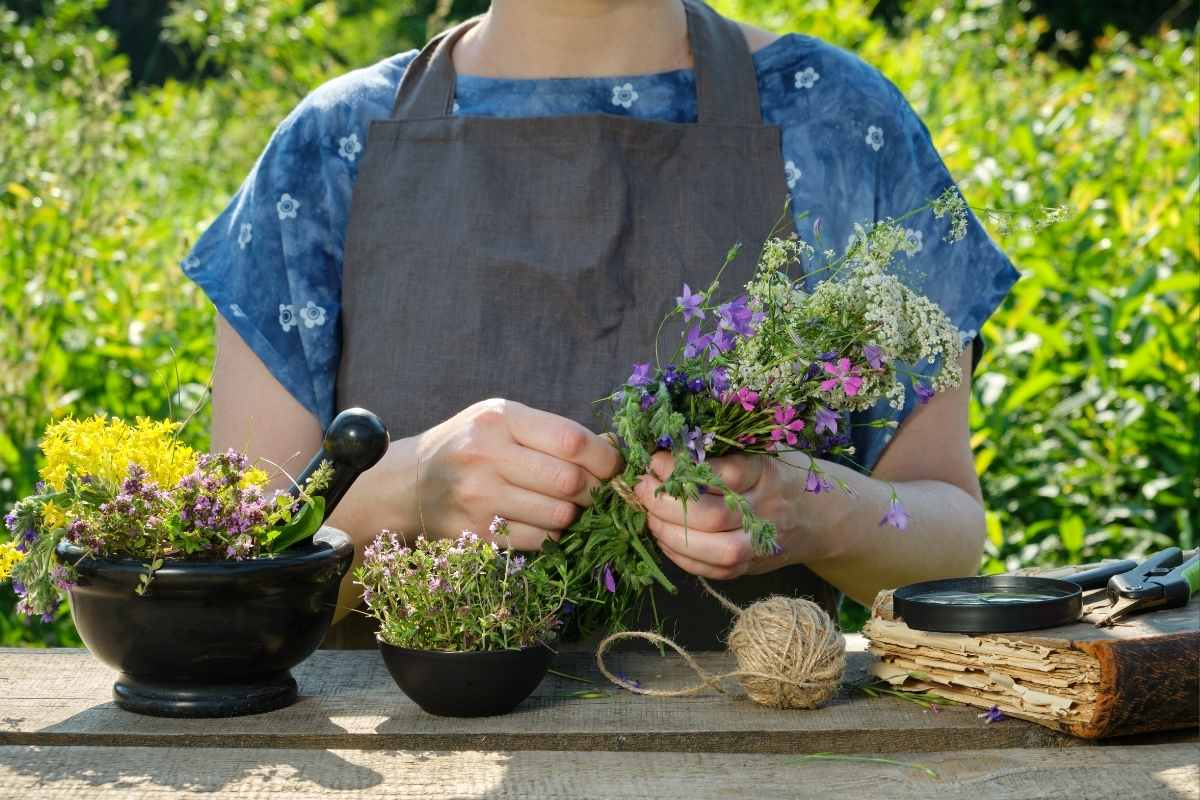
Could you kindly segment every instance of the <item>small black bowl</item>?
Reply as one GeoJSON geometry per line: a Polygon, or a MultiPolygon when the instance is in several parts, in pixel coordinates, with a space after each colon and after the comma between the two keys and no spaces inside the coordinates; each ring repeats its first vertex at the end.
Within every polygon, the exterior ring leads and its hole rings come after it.
{"type": "Polygon", "coordinates": [[[451,652],[405,649],[380,642],[379,647],[386,665],[394,680],[407,696],[428,713],[447,717],[482,717],[509,713],[532,693],[548,672],[553,653],[548,647],[538,645],[515,650],[451,652]]]}
{"type": "Polygon", "coordinates": [[[145,564],[130,558],[95,559],[63,540],[55,553],[60,562],[75,565],[79,582],[68,592],[73,621],[85,646],[102,662],[121,671],[112,691],[117,706],[136,713],[172,717],[227,717],[264,712],[289,705],[297,699],[297,685],[289,670],[309,656],[320,644],[331,623],[342,578],[350,568],[354,546],[345,532],[323,527],[312,544],[295,547],[276,556],[238,561],[201,561],[169,560],[158,570],[144,597],[134,593],[145,564]]]}

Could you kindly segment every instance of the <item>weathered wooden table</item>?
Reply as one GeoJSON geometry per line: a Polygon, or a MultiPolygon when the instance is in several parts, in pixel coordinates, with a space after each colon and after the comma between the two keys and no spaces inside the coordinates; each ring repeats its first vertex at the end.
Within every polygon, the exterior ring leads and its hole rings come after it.
{"type": "MultiPolygon", "coordinates": [[[[713,694],[683,699],[652,699],[624,692],[600,679],[587,653],[561,653],[556,669],[598,681],[588,685],[552,675],[513,715],[461,721],[426,716],[394,686],[377,652],[319,652],[295,671],[303,698],[289,709],[256,716],[221,720],[170,720],[129,715],[111,703],[112,674],[82,650],[0,650],[0,798],[290,797],[519,798],[578,800],[753,798],[1065,798],[1200,798],[1200,745],[1192,731],[1093,746],[1016,719],[986,725],[974,709],[953,706],[935,714],[896,698],[867,698],[851,687],[865,681],[865,642],[852,636],[848,686],[830,706],[811,712],[773,712],[741,698],[713,694]],[[590,688],[603,694],[598,699],[577,696],[590,688]]],[[[692,677],[678,661],[649,653],[622,653],[610,666],[654,686],[682,685],[692,677]]],[[[710,670],[728,666],[721,654],[701,659],[710,670]]]]}

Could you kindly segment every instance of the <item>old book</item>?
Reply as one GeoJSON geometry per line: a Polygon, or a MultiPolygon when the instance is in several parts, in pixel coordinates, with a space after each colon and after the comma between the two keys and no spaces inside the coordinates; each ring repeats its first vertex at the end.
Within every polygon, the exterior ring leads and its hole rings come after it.
{"type": "Polygon", "coordinates": [[[1027,632],[979,635],[925,632],[911,629],[892,613],[891,591],[881,592],[863,632],[878,659],[871,667],[873,675],[905,691],[930,692],[949,699],[984,708],[998,707],[1005,715],[1029,720],[1085,739],[1193,727],[1200,725],[1200,594],[1185,607],[1135,615],[1109,628],[1096,627],[1104,591],[1085,592],[1083,617],[1073,625],[1027,632]]]}

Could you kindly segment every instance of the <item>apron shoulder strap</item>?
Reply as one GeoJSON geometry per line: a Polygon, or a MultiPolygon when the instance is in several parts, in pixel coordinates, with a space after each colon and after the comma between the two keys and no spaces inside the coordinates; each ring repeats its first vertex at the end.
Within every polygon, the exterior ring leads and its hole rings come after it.
{"type": "MultiPolygon", "coordinates": [[[[700,0],[683,0],[694,66],[698,122],[703,124],[760,125],[762,121],[756,70],[745,38],[737,24],[720,15],[700,0]]],[[[466,21],[432,38],[408,66],[397,90],[392,117],[414,119],[448,116],[451,112],[456,81],[451,52],[456,42],[479,21],[478,17],[466,21]]]]}
{"type": "Polygon", "coordinates": [[[397,90],[392,115],[393,119],[415,119],[447,116],[451,113],[454,97],[456,75],[451,55],[455,43],[471,28],[481,20],[478,16],[467,20],[439,34],[430,40],[407,67],[397,90]]]}
{"type": "Polygon", "coordinates": [[[704,124],[761,125],[762,121],[757,75],[752,56],[743,33],[736,23],[720,15],[701,0],[684,0],[688,21],[688,30],[692,51],[696,88],[698,122],[704,124]]]}

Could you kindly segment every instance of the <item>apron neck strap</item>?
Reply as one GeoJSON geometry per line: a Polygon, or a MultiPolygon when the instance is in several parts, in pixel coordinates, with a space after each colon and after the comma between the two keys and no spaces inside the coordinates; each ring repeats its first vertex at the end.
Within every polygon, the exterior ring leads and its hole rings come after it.
{"type": "MultiPolygon", "coordinates": [[[[737,24],[720,15],[701,0],[683,0],[692,55],[697,99],[697,120],[701,124],[753,125],[762,124],[756,69],[744,36],[737,24]]],[[[406,69],[397,91],[392,117],[398,119],[416,119],[450,116],[453,107],[456,75],[451,55],[456,42],[482,19],[476,16],[432,38],[406,69]]]]}

